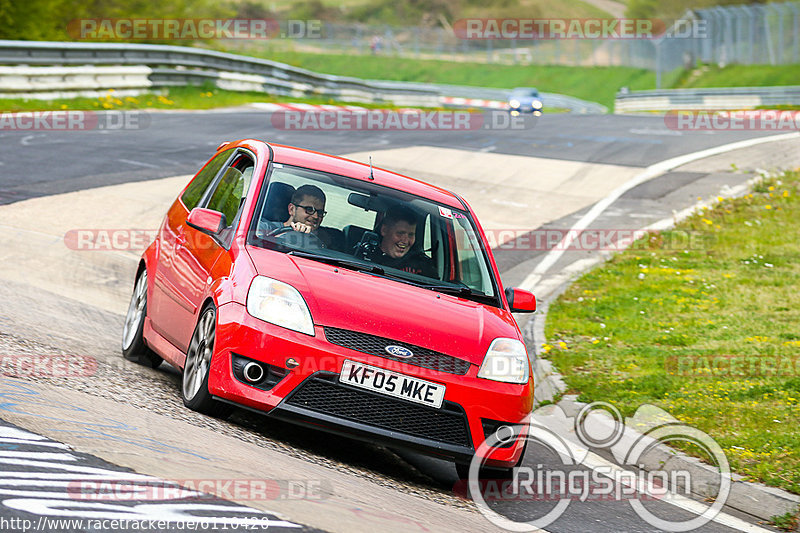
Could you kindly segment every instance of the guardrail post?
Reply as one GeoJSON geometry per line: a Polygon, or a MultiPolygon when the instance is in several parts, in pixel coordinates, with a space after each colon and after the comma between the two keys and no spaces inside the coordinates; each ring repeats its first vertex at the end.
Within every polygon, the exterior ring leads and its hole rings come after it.
{"type": "Polygon", "coordinates": [[[779,4],[770,4],[771,8],[772,6],[778,14],[778,32],[777,55],[777,60],[778,64],[783,64],[784,50],[784,12],[783,5],[779,4]]]}
{"type": "Polygon", "coordinates": [[[656,89],[661,89],[662,66],[661,47],[661,38],[653,42],[654,47],[655,51],[656,81],[656,89]]]}
{"type": "Polygon", "coordinates": [[[761,14],[763,23],[764,35],[764,40],[767,48],[769,59],[769,64],[774,65],[776,64],[774,47],[773,45],[771,29],[769,23],[767,9],[763,6],[757,5],[752,7],[761,14]]]}

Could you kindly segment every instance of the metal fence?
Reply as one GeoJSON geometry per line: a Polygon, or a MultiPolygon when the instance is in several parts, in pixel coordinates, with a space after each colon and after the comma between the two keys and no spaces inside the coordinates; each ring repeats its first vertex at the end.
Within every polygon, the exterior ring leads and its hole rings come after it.
{"type": "Polygon", "coordinates": [[[527,65],[544,64],[578,66],[625,66],[649,69],[660,73],[694,66],[698,62],[721,64],[777,64],[800,63],[800,1],[719,7],[688,11],[659,38],[611,39],[530,39],[526,40],[476,39],[460,39],[452,29],[408,27],[370,26],[359,24],[323,24],[321,33],[318,37],[271,41],[267,44],[236,42],[231,46],[246,47],[255,46],[368,55],[387,55],[413,58],[527,65]]]}
{"type": "Polygon", "coordinates": [[[679,28],[674,37],[666,37],[653,41],[655,57],[655,70],[659,73],[694,66],[699,62],[723,66],[731,64],[767,64],[772,65],[800,63],[800,3],[796,2],[777,3],[716,7],[686,12],[684,30],[693,25],[699,35],[683,35],[679,28]]]}

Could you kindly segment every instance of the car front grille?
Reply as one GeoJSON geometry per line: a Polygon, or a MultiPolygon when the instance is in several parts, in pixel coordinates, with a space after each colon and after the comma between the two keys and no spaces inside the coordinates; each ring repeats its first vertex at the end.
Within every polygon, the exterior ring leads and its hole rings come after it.
{"type": "Polygon", "coordinates": [[[342,419],[439,442],[472,448],[465,412],[459,405],[452,402],[445,401],[441,408],[436,409],[366,391],[362,391],[337,382],[338,375],[317,375],[307,378],[286,400],[287,404],[303,408],[342,419]]]}
{"type": "Polygon", "coordinates": [[[457,375],[464,375],[469,371],[470,363],[464,360],[411,344],[369,334],[331,327],[324,327],[325,335],[330,343],[364,353],[381,357],[419,367],[457,375]],[[401,346],[411,351],[413,356],[406,358],[393,355],[386,352],[386,347],[391,345],[401,346]]]}

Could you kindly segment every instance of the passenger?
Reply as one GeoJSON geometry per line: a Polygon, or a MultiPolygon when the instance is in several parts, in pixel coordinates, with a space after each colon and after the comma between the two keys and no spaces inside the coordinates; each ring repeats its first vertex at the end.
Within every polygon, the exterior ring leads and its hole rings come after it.
{"type": "Polygon", "coordinates": [[[420,250],[412,250],[416,240],[417,215],[414,210],[409,207],[401,205],[391,206],[386,212],[379,228],[380,245],[366,257],[372,261],[388,267],[437,279],[437,271],[432,260],[420,250]]]}

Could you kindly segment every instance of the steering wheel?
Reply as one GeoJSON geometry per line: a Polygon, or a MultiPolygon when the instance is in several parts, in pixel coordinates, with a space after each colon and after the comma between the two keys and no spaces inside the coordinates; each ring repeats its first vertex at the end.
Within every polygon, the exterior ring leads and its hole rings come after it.
{"type": "Polygon", "coordinates": [[[282,226],[268,232],[264,237],[279,237],[280,240],[299,248],[321,249],[326,247],[323,241],[314,233],[297,232],[290,226],[282,226]]]}
{"type": "Polygon", "coordinates": [[[274,229],[265,234],[265,237],[269,237],[278,236],[286,233],[290,231],[294,231],[292,227],[290,226],[281,226],[279,227],[274,229]]]}
{"type": "Polygon", "coordinates": [[[361,259],[366,259],[373,255],[378,248],[380,242],[376,233],[371,231],[365,231],[360,240],[354,248],[353,253],[354,256],[361,259]]]}

